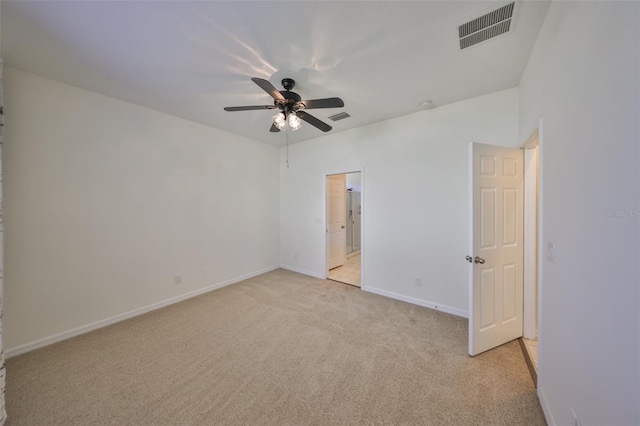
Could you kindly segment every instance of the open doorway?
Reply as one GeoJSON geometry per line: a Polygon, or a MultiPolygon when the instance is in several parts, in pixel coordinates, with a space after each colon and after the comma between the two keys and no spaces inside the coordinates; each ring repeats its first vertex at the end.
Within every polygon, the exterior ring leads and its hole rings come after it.
{"type": "Polygon", "coordinates": [[[327,278],[333,280],[361,288],[361,272],[362,224],[362,181],[361,172],[351,172],[342,174],[327,176],[327,261],[327,278]]]}
{"type": "Polygon", "coordinates": [[[524,301],[523,324],[523,337],[521,341],[526,360],[532,376],[537,383],[538,371],[539,333],[538,329],[539,319],[539,297],[540,227],[540,134],[541,122],[538,127],[522,146],[524,153],[524,301]]]}

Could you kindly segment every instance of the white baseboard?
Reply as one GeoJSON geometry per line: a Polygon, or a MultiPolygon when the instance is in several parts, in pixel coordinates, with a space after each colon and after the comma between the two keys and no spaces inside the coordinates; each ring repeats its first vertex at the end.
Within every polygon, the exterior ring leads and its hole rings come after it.
{"type": "MultiPolygon", "coordinates": [[[[415,298],[376,288],[365,285],[361,287],[362,290],[394,299],[440,311],[468,319],[468,312],[455,308],[415,298]]],[[[326,279],[326,277],[311,271],[287,265],[281,264],[280,267],[284,269],[310,276],[321,279],[326,279]]]]}
{"type": "Polygon", "coordinates": [[[280,268],[279,264],[239,276],[199,289],[162,301],[121,314],[79,327],[22,345],[12,348],[5,349],[5,357],[9,358],[65,340],[101,328],[168,306],[203,294],[274,270],[280,268]]]}
{"type": "Polygon", "coordinates": [[[468,312],[455,308],[411,297],[380,289],[368,286],[363,286],[362,290],[387,297],[436,310],[440,311],[468,319],[468,312]]]}
{"type": "Polygon", "coordinates": [[[554,426],[557,424],[554,419],[550,408],[546,398],[543,391],[542,387],[538,386],[537,394],[546,420],[549,426],[554,426]]]}
{"type": "Polygon", "coordinates": [[[325,279],[326,277],[314,272],[299,268],[287,265],[282,264],[281,263],[280,268],[306,275],[321,279],[325,279]]]}

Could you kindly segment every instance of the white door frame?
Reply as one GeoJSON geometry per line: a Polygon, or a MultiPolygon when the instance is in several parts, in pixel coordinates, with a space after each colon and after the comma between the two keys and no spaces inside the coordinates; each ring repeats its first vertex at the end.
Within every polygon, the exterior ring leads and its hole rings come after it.
{"type": "Polygon", "coordinates": [[[327,177],[333,175],[354,173],[361,172],[361,203],[362,207],[361,220],[361,283],[360,289],[365,289],[365,276],[364,272],[365,258],[365,249],[366,245],[365,240],[365,219],[366,215],[365,192],[365,169],[363,166],[348,169],[344,169],[337,171],[330,171],[323,173],[322,177],[323,181],[323,192],[322,209],[323,225],[322,229],[323,237],[323,246],[324,260],[323,277],[325,280],[328,276],[327,243],[326,230],[328,225],[327,208],[327,194],[328,190],[327,185],[327,177]]]}
{"type": "Polygon", "coordinates": [[[538,133],[537,129],[522,147],[524,151],[524,263],[524,305],[523,328],[523,337],[534,341],[537,337],[536,309],[537,287],[538,242],[537,215],[537,161],[538,133]]]}
{"type": "Polygon", "coordinates": [[[543,156],[543,120],[541,117],[529,133],[529,137],[520,147],[525,150],[525,187],[524,191],[525,201],[524,225],[525,229],[524,290],[524,337],[538,339],[538,373],[541,369],[540,354],[543,346],[542,341],[541,319],[542,315],[542,302],[541,298],[543,283],[543,214],[543,170],[542,166],[543,156]],[[538,205],[536,211],[534,199],[537,189],[538,205]],[[529,161],[534,154],[537,146],[537,160],[529,161]],[[535,313],[536,298],[537,300],[537,322],[535,313]],[[535,285],[537,279],[537,295],[535,285]],[[536,253],[537,251],[537,269],[536,266],[536,253]]]}

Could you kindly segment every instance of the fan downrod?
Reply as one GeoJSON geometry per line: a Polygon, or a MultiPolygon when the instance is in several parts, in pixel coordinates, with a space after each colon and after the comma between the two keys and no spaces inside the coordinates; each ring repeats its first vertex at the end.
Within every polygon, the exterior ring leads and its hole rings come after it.
{"type": "Polygon", "coordinates": [[[281,83],[285,90],[288,91],[292,90],[295,86],[295,82],[293,79],[289,78],[284,78],[281,83]]]}

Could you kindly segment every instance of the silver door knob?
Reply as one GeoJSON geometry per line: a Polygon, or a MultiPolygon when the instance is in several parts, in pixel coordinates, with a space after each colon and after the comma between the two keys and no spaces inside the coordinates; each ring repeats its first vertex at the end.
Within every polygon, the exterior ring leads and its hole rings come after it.
{"type": "Polygon", "coordinates": [[[474,262],[478,264],[484,264],[485,262],[485,260],[484,259],[477,256],[474,258],[474,262]]]}
{"type": "Polygon", "coordinates": [[[470,263],[474,262],[473,261],[473,258],[470,256],[468,255],[464,258],[470,263]]]}

